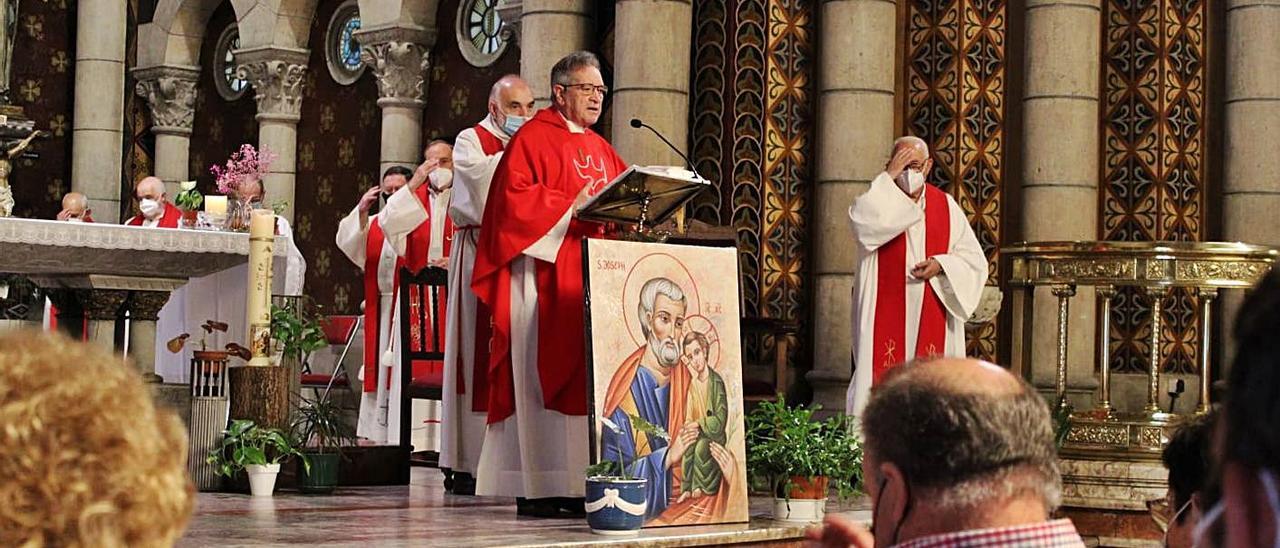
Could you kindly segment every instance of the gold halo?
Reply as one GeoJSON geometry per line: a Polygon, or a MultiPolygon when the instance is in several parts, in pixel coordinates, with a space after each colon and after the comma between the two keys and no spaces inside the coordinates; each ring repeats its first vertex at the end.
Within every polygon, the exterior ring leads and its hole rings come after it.
{"type": "MultiPolygon", "coordinates": [[[[685,322],[685,333],[692,331],[700,332],[707,338],[709,345],[707,360],[708,367],[718,372],[720,371],[718,366],[721,353],[720,337],[714,323],[707,317],[697,314],[686,315],[685,322]]],[[[680,344],[683,353],[683,340],[680,344]]]]}
{"type": "Polygon", "coordinates": [[[622,299],[622,312],[628,333],[635,344],[639,346],[647,344],[638,323],[637,313],[641,289],[646,282],[653,278],[664,277],[677,284],[684,292],[687,304],[685,318],[700,314],[700,296],[693,276],[684,263],[670,254],[658,252],[645,255],[635,262],[625,278],[622,299]]]}

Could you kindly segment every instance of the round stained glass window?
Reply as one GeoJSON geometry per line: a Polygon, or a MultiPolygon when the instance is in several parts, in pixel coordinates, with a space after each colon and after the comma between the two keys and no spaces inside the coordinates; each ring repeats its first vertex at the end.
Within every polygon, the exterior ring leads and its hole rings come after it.
{"type": "Polygon", "coordinates": [[[355,35],[362,26],[357,2],[350,0],[341,5],[335,12],[330,21],[326,35],[326,63],[334,80],[343,85],[354,84],[364,72],[365,66],[361,58],[360,47],[355,35]]]}
{"type": "Polygon", "coordinates": [[[488,66],[495,62],[505,50],[507,43],[503,30],[504,24],[497,9],[500,0],[466,0],[460,4],[457,20],[457,36],[461,52],[466,60],[471,64],[478,67],[488,66]]]}
{"type": "Polygon", "coordinates": [[[217,43],[214,56],[214,70],[215,86],[220,96],[229,101],[233,101],[242,98],[249,86],[248,82],[237,74],[237,64],[235,53],[240,47],[238,28],[234,25],[230,25],[224,30],[217,43]]]}

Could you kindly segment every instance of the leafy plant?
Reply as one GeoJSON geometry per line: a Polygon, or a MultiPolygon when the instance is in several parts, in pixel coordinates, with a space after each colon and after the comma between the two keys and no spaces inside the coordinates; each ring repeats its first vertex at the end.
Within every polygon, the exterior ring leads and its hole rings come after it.
{"type": "Polygon", "coordinates": [[[185,181],[180,184],[181,191],[175,196],[174,201],[175,205],[181,209],[189,211],[198,210],[203,202],[203,195],[197,190],[195,181],[185,181]]]}
{"type": "Polygon", "coordinates": [[[289,202],[284,200],[279,200],[272,202],[271,209],[275,215],[279,216],[284,214],[284,212],[289,208],[289,202]]]}
{"type": "Polygon", "coordinates": [[[327,388],[318,398],[310,399],[302,396],[297,415],[291,427],[296,441],[302,449],[316,448],[316,453],[340,452],[342,447],[355,444],[356,438],[354,430],[344,419],[343,409],[329,397],[331,392],[327,388]]]}
{"type": "Polygon", "coordinates": [[[306,363],[311,352],[327,346],[327,340],[320,323],[318,309],[310,299],[300,303],[296,312],[288,307],[280,307],[273,304],[271,312],[271,335],[285,356],[298,358],[300,362],[306,363]]]}
{"type": "MultiPolygon", "coordinates": [[[[603,460],[589,466],[585,471],[587,478],[596,476],[618,478],[625,480],[634,479],[629,470],[621,452],[618,452],[617,460],[603,460]]],[[[669,442],[671,438],[664,428],[653,424],[638,415],[629,414],[628,417],[635,432],[654,436],[669,442]]],[[[624,435],[620,426],[608,418],[603,416],[600,423],[607,429],[620,436],[624,435]]]]}
{"type": "Polygon", "coordinates": [[[763,402],[746,417],[747,467],[752,479],[766,481],[775,492],[781,490],[788,496],[792,477],[827,477],[837,488],[840,498],[847,498],[857,493],[862,484],[861,471],[862,452],[860,442],[854,433],[851,419],[842,413],[820,421],[814,415],[822,407],[788,406],[780,393],[776,402],[763,402]]]}
{"type": "Polygon", "coordinates": [[[1065,393],[1062,397],[1058,398],[1056,405],[1052,406],[1052,417],[1054,428],[1056,446],[1060,451],[1070,431],[1070,420],[1073,410],[1073,408],[1066,398],[1065,393]]]}
{"type": "Polygon", "coordinates": [[[239,419],[232,421],[230,427],[224,431],[221,444],[210,451],[206,459],[207,464],[215,466],[218,474],[229,477],[249,465],[260,465],[277,464],[290,456],[295,456],[301,459],[307,471],[310,471],[310,463],[306,456],[300,453],[293,442],[281,430],[259,427],[251,420],[239,419]]]}

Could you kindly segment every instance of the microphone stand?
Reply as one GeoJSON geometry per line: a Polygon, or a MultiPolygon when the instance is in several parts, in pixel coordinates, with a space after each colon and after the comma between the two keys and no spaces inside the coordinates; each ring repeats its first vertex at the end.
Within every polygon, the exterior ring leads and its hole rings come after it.
{"type": "MultiPolygon", "coordinates": [[[[706,181],[697,171],[692,161],[672,143],[655,128],[649,125],[638,118],[631,118],[630,123],[631,127],[638,129],[643,127],[651,132],[667,146],[671,150],[684,160],[690,171],[699,179],[706,181]]],[[[676,229],[678,233],[685,234],[685,208],[681,207],[675,214],[676,229]]]]}

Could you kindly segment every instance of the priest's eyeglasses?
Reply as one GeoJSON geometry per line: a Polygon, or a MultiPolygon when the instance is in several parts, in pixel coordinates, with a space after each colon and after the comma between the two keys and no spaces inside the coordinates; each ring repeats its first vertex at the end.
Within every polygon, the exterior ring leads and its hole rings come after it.
{"type": "Polygon", "coordinates": [[[577,89],[579,91],[589,95],[597,93],[603,97],[607,95],[609,91],[608,86],[599,85],[599,86],[588,83],[581,83],[577,84],[565,84],[563,85],[566,89],[571,88],[577,89]]]}

